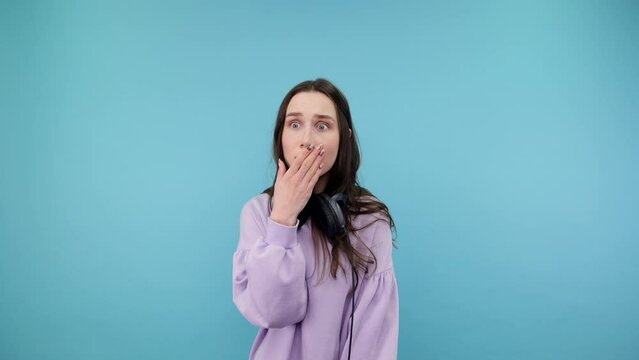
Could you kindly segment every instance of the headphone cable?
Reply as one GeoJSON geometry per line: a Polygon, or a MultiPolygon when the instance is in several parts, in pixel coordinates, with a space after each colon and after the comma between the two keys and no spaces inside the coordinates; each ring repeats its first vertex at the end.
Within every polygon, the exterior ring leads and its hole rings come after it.
{"type": "Polygon", "coordinates": [[[356,272],[354,267],[351,263],[352,269],[352,277],[353,287],[351,317],[351,327],[350,331],[349,348],[348,359],[350,360],[351,356],[351,349],[353,337],[353,327],[354,318],[355,296],[355,291],[357,287],[359,281],[358,280],[358,275],[357,278],[357,284],[356,281],[356,272]]]}

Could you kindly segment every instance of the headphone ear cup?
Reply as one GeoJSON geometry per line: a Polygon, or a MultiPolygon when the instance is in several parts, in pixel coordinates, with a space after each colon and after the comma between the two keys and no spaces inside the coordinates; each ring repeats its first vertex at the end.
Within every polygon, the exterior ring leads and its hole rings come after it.
{"type": "Polygon", "coordinates": [[[324,229],[331,240],[345,231],[345,224],[343,211],[337,201],[322,192],[317,198],[320,211],[322,212],[322,219],[324,219],[325,225],[324,229]]]}
{"type": "Polygon", "coordinates": [[[336,229],[337,231],[337,235],[341,235],[342,233],[346,232],[346,224],[345,215],[347,199],[346,194],[342,193],[338,193],[330,198],[330,203],[333,207],[335,211],[335,214],[337,218],[337,225],[336,229]]]}
{"type": "Polygon", "coordinates": [[[330,242],[333,243],[335,221],[334,214],[333,216],[328,196],[323,193],[321,193],[316,196],[316,208],[319,213],[316,220],[323,231],[328,237],[330,242]]]}

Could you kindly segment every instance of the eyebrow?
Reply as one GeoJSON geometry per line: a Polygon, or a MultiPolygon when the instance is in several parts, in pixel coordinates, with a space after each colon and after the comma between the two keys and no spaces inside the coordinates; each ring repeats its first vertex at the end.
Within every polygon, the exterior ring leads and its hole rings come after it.
{"type": "MultiPolygon", "coordinates": [[[[329,115],[325,114],[315,114],[314,117],[322,119],[328,119],[334,122],[335,122],[335,119],[329,115]]],[[[293,116],[300,116],[303,114],[300,112],[294,112],[286,114],[286,117],[293,116]]]]}

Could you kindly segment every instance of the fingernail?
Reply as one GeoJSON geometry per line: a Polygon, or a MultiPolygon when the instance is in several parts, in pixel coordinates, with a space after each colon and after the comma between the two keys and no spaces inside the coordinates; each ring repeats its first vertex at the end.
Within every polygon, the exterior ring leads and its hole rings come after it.
{"type": "Polygon", "coordinates": [[[322,149],[320,151],[319,155],[322,156],[323,156],[323,155],[325,151],[322,147],[322,149]]]}

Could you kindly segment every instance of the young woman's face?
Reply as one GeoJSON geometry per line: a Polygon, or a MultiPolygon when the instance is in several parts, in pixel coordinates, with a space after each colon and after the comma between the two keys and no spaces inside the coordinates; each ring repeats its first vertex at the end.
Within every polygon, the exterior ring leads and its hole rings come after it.
{"type": "Polygon", "coordinates": [[[311,145],[316,147],[323,143],[325,150],[321,181],[317,183],[326,182],[322,177],[331,169],[336,159],[339,148],[340,137],[335,106],[331,99],[322,93],[313,91],[298,93],[291,98],[286,111],[282,136],[282,145],[286,163],[290,166],[298,156],[307,151],[306,146],[311,145]]]}

